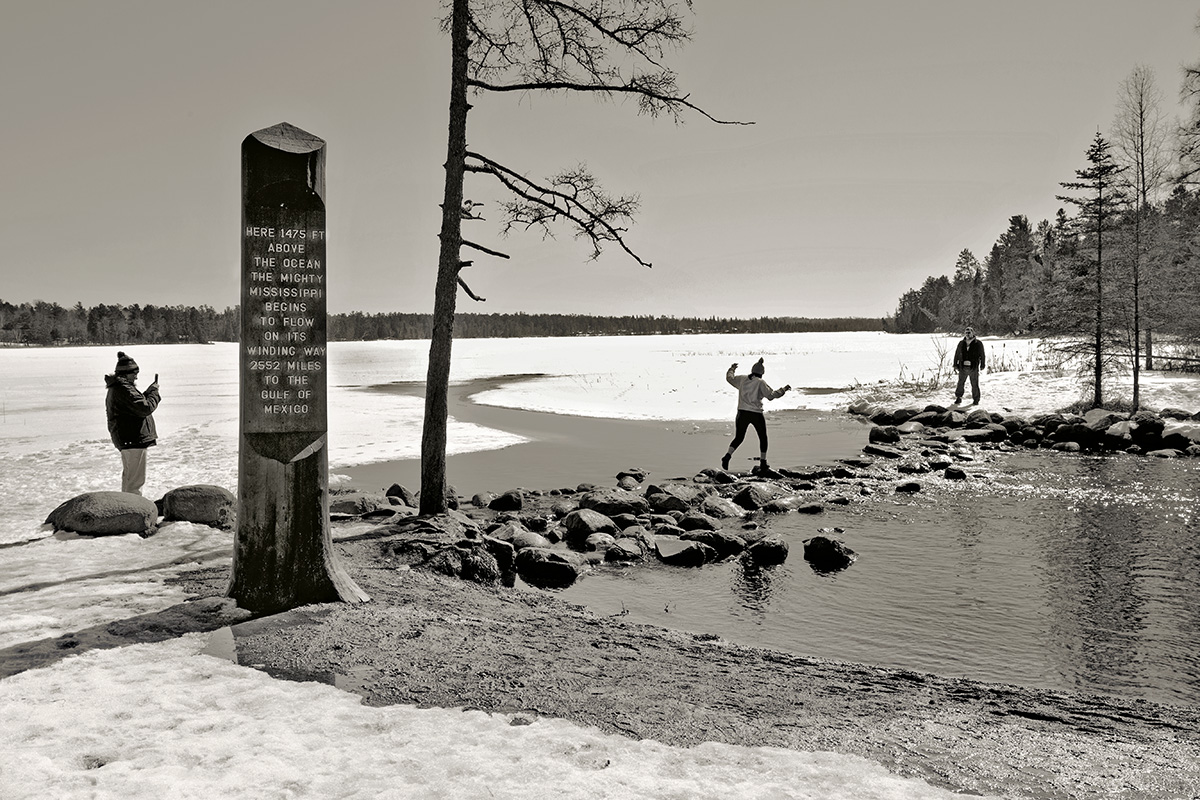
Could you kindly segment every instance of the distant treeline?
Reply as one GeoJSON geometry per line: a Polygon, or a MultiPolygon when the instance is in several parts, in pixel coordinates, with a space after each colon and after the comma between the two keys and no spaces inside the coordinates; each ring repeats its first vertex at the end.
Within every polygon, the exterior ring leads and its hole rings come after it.
{"type": "Polygon", "coordinates": [[[0,343],[23,343],[40,345],[63,344],[113,344],[201,342],[236,339],[239,325],[238,311],[229,307],[220,313],[209,306],[99,305],[87,308],[80,302],[69,308],[41,301],[16,305],[0,300],[0,343]]]}
{"type": "MultiPolygon", "coordinates": [[[[552,314],[492,314],[460,313],[455,316],[455,338],[493,338],[730,333],[822,332],[883,330],[883,320],[878,318],[846,318],[816,319],[793,317],[764,317],[752,319],[644,316],[622,316],[618,317],[552,314]]],[[[330,316],[328,334],[330,340],[420,339],[429,338],[432,325],[432,314],[386,313],[368,315],[355,312],[330,316]]]]}
{"type": "MultiPolygon", "coordinates": [[[[42,301],[14,304],[0,300],[0,342],[42,345],[168,343],[222,341],[238,341],[241,315],[238,306],[218,311],[208,306],[99,305],[88,308],[77,302],[71,309],[42,301]]],[[[882,318],[836,318],[764,317],[751,319],[638,316],[609,317],[550,314],[489,314],[459,313],[455,319],[455,338],[491,338],[676,334],[883,331],[882,318]]],[[[329,341],[430,338],[432,314],[402,313],[365,314],[356,312],[328,316],[327,334],[329,341]]]]}
{"type": "Polygon", "coordinates": [[[1129,339],[1136,333],[1144,342],[1158,336],[1172,336],[1193,342],[1200,338],[1200,193],[1180,187],[1159,204],[1114,209],[1110,217],[1104,220],[1102,273],[1097,277],[1098,261],[1095,231],[1087,228],[1088,219],[1069,219],[1061,209],[1053,222],[1044,220],[1034,227],[1024,215],[1014,216],[982,262],[967,248],[960,252],[950,276],[930,276],[919,288],[908,290],[900,299],[895,315],[886,321],[887,330],[900,333],[957,332],[972,324],[977,333],[997,335],[1018,334],[1041,336],[1086,335],[1094,329],[1097,303],[1101,303],[1103,325],[1129,339]]]}

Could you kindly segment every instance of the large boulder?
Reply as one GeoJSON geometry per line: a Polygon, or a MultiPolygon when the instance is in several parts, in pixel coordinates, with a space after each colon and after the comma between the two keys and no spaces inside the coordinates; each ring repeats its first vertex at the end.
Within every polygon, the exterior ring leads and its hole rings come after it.
{"type": "Polygon", "coordinates": [[[713,548],[720,559],[741,554],[747,548],[747,543],[744,538],[736,534],[720,531],[698,530],[690,530],[680,536],[681,541],[696,541],[701,542],[713,548]]]}
{"type": "Polygon", "coordinates": [[[329,513],[334,514],[344,514],[358,516],[392,506],[386,497],[375,494],[352,491],[329,495],[329,513]]]}
{"type": "Polygon", "coordinates": [[[1164,447],[1183,450],[1195,444],[1200,444],[1200,425],[1195,422],[1181,422],[1169,418],[1165,423],[1164,428],[1160,434],[1164,447]]]}
{"type": "Polygon", "coordinates": [[[199,484],[179,487],[168,491],[159,502],[164,521],[183,521],[207,525],[226,530],[232,529],[236,522],[236,498],[228,489],[214,485],[199,484]]]}
{"type": "Polygon", "coordinates": [[[1050,436],[1051,440],[1060,443],[1077,443],[1082,451],[1095,446],[1103,436],[1083,422],[1068,422],[1057,427],[1050,436]]]}
{"type": "Polygon", "coordinates": [[[582,548],[588,537],[597,533],[606,533],[616,535],[619,531],[617,525],[607,516],[591,509],[581,508],[571,512],[562,520],[566,533],[564,537],[569,547],[582,548]]]}
{"type": "Polygon", "coordinates": [[[712,495],[705,498],[701,503],[698,510],[710,517],[720,519],[740,518],[745,515],[745,510],[729,499],[718,495],[712,495]]]}
{"type": "Polygon", "coordinates": [[[522,580],[533,586],[541,588],[564,588],[573,584],[582,572],[582,561],[572,554],[549,549],[535,548],[526,548],[516,553],[516,569],[522,580]]]}
{"type": "Polygon", "coordinates": [[[385,497],[395,497],[400,499],[404,505],[411,507],[418,507],[419,501],[416,494],[398,483],[393,483],[385,492],[385,497]]]}
{"type": "Polygon", "coordinates": [[[615,562],[629,562],[643,560],[648,550],[639,539],[628,537],[623,537],[615,540],[612,545],[605,549],[604,553],[606,561],[615,562]]]}
{"type": "Polygon", "coordinates": [[[654,511],[660,513],[664,513],[674,510],[686,511],[698,503],[707,495],[710,490],[702,485],[690,484],[673,483],[662,485],[651,485],[646,488],[645,495],[654,511]]]}
{"type": "Polygon", "coordinates": [[[110,491],[99,491],[81,494],[62,503],[49,514],[45,523],[53,525],[55,529],[93,535],[112,535],[134,533],[142,534],[153,533],[156,529],[158,517],[158,506],[152,501],[138,494],[110,491]]]}
{"type": "Polygon", "coordinates": [[[637,541],[645,552],[653,552],[656,539],[656,535],[639,524],[623,529],[621,533],[616,537],[619,544],[622,539],[632,539],[637,541]]]}
{"type": "Polygon", "coordinates": [[[496,511],[505,512],[520,511],[524,505],[524,494],[520,490],[514,489],[505,492],[499,496],[489,501],[488,508],[496,511]]]}
{"type": "Polygon", "coordinates": [[[708,530],[710,531],[719,529],[719,522],[715,519],[701,512],[693,511],[682,516],[678,521],[678,526],[686,531],[697,530],[708,530]]]}
{"type": "Polygon", "coordinates": [[[735,494],[732,499],[734,503],[746,510],[754,511],[766,505],[778,495],[778,491],[764,484],[751,483],[747,485],[735,494]]]}
{"type": "Polygon", "coordinates": [[[548,548],[552,546],[552,542],[548,538],[537,532],[526,530],[522,530],[514,535],[510,542],[515,550],[518,551],[532,547],[537,548],[548,548]]]}
{"type": "Polygon", "coordinates": [[[705,468],[698,473],[697,480],[701,479],[714,484],[729,484],[734,483],[739,479],[728,471],[711,468],[705,468]]]}
{"type": "Polygon", "coordinates": [[[675,566],[698,567],[717,559],[717,550],[702,542],[672,539],[660,537],[656,541],[656,550],[659,558],[663,563],[675,566]]]}
{"type": "Polygon", "coordinates": [[[804,542],[804,557],[815,572],[826,573],[840,571],[850,566],[857,558],[855,552],[840,541],[823,536],[814,536],[804,542]]]}
{"type": "Polygon", "coordinates": [[[587,492],[579,499],[579,506],[584,509],[590,509],[610,517],[618,514],[627,513],[637,516],[651,512],[650,505],[646,498],[634,492],[613,488],[615,489],[603,489],[587,492]]]}
{"type": "Polygon", "coordinates": [[[895,448],[884,445],[869,443],[863,447],[862,451],[870,455],[879,456],[892,459],[898,459],[903,456],[903,452],[895,448]]]}
{"type": "Polygon", "coordinates": [[[1084,415],[1084,424],[1094,431],[1102,433],[1118,422],[1125,420],[1129,417],[1124,414],[1109,411],[1102,408],[1088,410],[1084,415]]]}
{"type": "Polygon", "coordinates": [[[757,565],[766,566],[781,564],[786,560],[789,550],[787,543],[777,536],[771,535],[750,544],[744,555],[757,565]]]}
{"type": "Polygon", "coordinates": [[[1138,440],[1151,439],[1161,436],[1165,426],[1164,421],[1157,415],[1152,412],[1142,410],[1136,413],[1132,419],[1136,426],[1134,433],[1134,438],[1138,440]]]}
{"type": "Polygon", "coordinates": [[[476,539],[467,539],[438,550],[421,567],[442,574],[487,585],[499,585],[502,580],[502,570],[498,561],[484,541],[476,539]]]}
{"type": "Polygon", "coordinates": [[[879,444],[894,444],[899,442],[901,438],[901,433],[896,427],[890,424],[883,425],[877,424],[869,430],[868,437],[868,442],[879,444]]]}

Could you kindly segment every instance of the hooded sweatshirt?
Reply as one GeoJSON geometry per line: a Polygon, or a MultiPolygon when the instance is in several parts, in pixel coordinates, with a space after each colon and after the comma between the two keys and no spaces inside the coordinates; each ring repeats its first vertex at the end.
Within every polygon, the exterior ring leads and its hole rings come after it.
{"type": "Polygon", "coordinates": [[[762,399],[769,399],[774,400],[784,395],[784,390],[774,390],[758,375],[735,375],[735,369],[731,366],[726,375],[727,382],[739,390],[738,411],[744,410],[759,413],[763,412],[762,399]]]}

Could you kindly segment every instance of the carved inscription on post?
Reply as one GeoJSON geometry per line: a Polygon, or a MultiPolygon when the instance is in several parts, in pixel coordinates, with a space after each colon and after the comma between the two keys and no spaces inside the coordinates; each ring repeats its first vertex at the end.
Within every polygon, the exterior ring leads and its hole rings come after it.
{"type": "Polygon", "coordinates": [[[264,209],[263,218],[246,222],[243,232],[247,273],[245,284],[246,335],[243,345],[247,368],[246,432],[279,432],[324,430],[327,423],[325,396],[326,340],[325,229],[313,226],[316,214],[298,215],[264,209]]]}
{"type": "Polygon", "coordinates": [[[243,211],[242,235],[241,428],[258,453],[286,463],[317,446],[327,430],[326,379],[326,237],[323,186],[313,185],[318,166],[323,173],[323,141],[284,123],[251,136],[246,145],[253,150],[246,166],[248,190],[243,211]]]}

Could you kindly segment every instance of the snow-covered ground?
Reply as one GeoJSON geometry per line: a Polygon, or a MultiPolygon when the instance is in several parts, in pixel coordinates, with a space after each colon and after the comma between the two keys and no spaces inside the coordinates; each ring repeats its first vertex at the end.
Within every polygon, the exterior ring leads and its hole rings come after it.
{"type": "MultiPolygon", "coordinates": [[[[175,641],[79,655],[0,681],[0,798],[202,797],[206,798],[559,796],[564,797],[937,797],[949,795],[855,757],[712,745],[686,749],[624,739],[550,719],[513,727],[505,717],[433,709],[369,708],[331,686],[280,681],[204,654],[206,636],[192,635],[175,641]]],[[[83,491],[116,488],[120,463],[105,433],[102,376],[113,369],[116,348],[0,349],[0,357],[0,568],[0,649],[167,607],[185,598],[163,578],[226,555],[232,534],[188,523],[165,524],[157,535],[87,539],[49,532],[40,523],[57,503],[83,491]]],[[[478,398],[480,402],[564,413],[650,419],[722,419],[733,416],[725,369],[735,360],[745,372],[760,355],[766,358],[768,382],[812,390],[790,393],[771,408],[840,408],[864,394],[898,405],[949,401],[953,386],[930,387],[942,353],[954,340],[864,333],[574,339],[466,340],[455,343],[454,381],[538,372],[545,378],[503,386],[478,398]]],[[[160,445],[150,452],[148,497],[191,482],[236,487],[237,377],[235,346],[129,346],[145,377],[160,373],[164,401],[156,414],[160,445]]],[[[424,378],[426,342],[335,343],[329,350],[331,473],[350,465],[415,456],[419,448],[421,401],[364,387],[424,378]]],[[[1040,364],[1035,341],[986,341],[993,365],[1002,361],[1015,369],[983,375],[984,406],[1031,411],[1059,408],[1080,396],[1075,376],[1040,364]]],[[[1148,406],[1200,410],[1200,380],[1152,372],[1142,380],[1148,406]]],[[[500,448],[522,440],[510,434],[452,422],[452,451],[500,448]]]]}
{"type": "Polygon", "coordinates": [[[560,798],[810,798],[814,800],[956,797],[920,781],[896,777],[875,763],[854,756],[706,743],[693,748],[680,748],[603,733],[560,720],[542,718],[516,725],[509,716],[472,711],[363,706],[357,697],[324,684],[286,682],[202,653],[206,636],[192,634],[174,641],[87,653],[0,681],[0,796],[10,800],[57,798],[142,799],[289,798],[560,798]]]}

